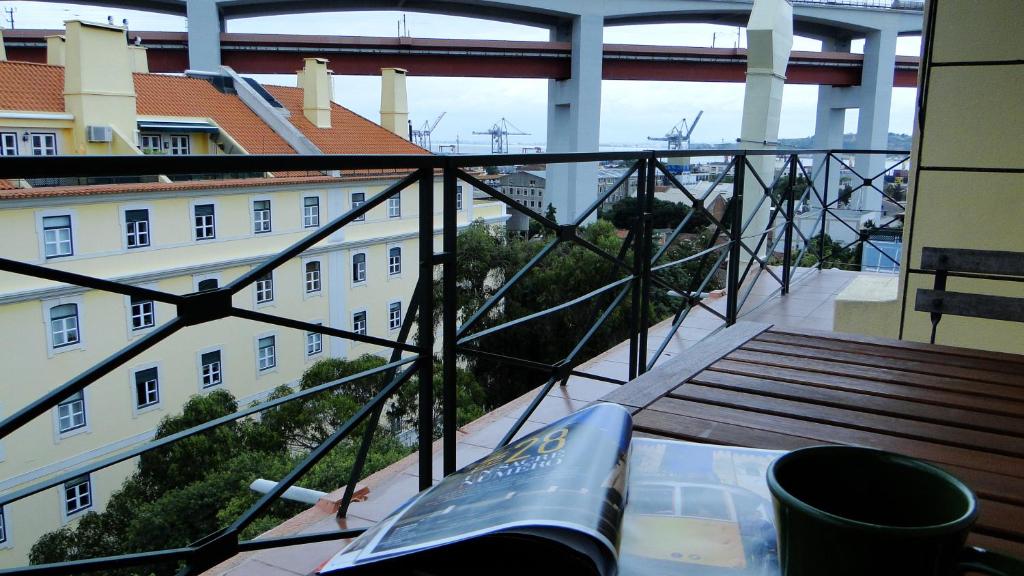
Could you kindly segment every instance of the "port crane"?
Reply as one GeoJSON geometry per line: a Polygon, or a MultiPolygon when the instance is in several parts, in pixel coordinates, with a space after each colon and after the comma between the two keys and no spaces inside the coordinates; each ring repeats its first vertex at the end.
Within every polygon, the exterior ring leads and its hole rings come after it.
{"type": "Polygon", "coordinates": [[[702,109],[694,119],[693,123],[688,126],[685,117],[676,125],[663,137],[647,137],[648,140],[655,141],[662,141],[667,142],[667,150],[685,150],[689,148],[690,136],[698,123],[703,113],[702,109]]]}
{"type": "Polygon", "coordinates": [[[495,123],[491,128],[486,131],[474,131],[473,134],[485,135],[489,135],[491,139],[491,154],[503,154],[509,152],[508,135],[529,135],[503,117],[499,122],[495,123]]]}
{"type": "Polygon", "coordinates": [[[444,110],[433,122],[425,121],[423,125],[419,130],[415,129],[411,130],[413,142],[426,150],[431,150],[431,135],[436,127],[446,114],[444,110]]]}

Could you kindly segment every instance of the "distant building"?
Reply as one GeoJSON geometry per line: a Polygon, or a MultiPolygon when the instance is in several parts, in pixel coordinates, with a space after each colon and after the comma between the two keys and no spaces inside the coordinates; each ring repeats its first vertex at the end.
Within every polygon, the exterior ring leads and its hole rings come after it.
{"type": "MultiPolygon", "coordinates": [[[[603,195],[616,184],[628,170],[627,168],[605,168],[601,167],[598,173],[598,197],[603,195]]],[[[609,206],[617,202],[626,196],[635,197],[637,192],[637,175],[635,172],[628,180],[606,199],[604,205],[609,206]]]]}
{"type": "MultiPolygon", "coordinates": [[[[546,183],[546,172],[542,170],[519,170],[501,176],[499,190],[523,206],[543,215],[547,212],[547,205],[544,200],[544,195],[546,183]]],[[[525,232],[529,230],[530,218],[522,212],[508,207],[509,217],[505,227],[510,231],[525,232]]]]}

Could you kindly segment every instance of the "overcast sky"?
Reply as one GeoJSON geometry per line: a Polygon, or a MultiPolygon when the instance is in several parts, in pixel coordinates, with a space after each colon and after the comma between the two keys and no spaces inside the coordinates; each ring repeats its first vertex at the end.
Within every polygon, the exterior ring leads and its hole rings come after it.
{"type": "MultiPolygon", "coordinates": [[[[733,142],[739,133],[743,96],[743,84],[635,81],[604,81],[602,88],[601,143],[607,145],[644,145],[647,136],[661,136],[683,118],[692,119],[700,109],[705,112],[693,136],[693,142],[733,142]]],[[[486,136],[474,136],[471,132],[484,130],[503,117],[531,135],[511,138],[513,152],[520,146],[545,143],[547,80],[521,79],[441,78],[410,77],[408,81],[410,116],[416,128],[447,111],[434,133],[434,143],[453,141],[458,136],[462,142],[486,142],[486,136]]],[[[395,36],[399,19],[405,16],[409,34],[415,37],[515,40],[548,40],[547,30],[492,21],[409,12],[347,12],[237,19],[228,21],[228,32],[395,36]]],[[[185,18],[143,12],[69,4],[0,1],[3,27],[10,27],[6,10],[13,7],[16,28],[62,28],[64,20],[77,18],[105,22],[109,14],[118,24],[124,17],[135,30],[185,31],[185,18]]],[[[738,40],[737,27],[692,24],[664,24],[605,28],[605,42],[639,44],[733,47],[738,40]]],[[[785,88],[780,133],[781,137],[801,137],[813,134],[817,87],[792,85],[785,88]]],[[[379,120],[379,77],[335,76],[335,99],[341,104],[374,121],[379,120]]],[[[898,88],[894,90],[890,127],[891,132],[911,133],[915,88],[898,88]]],[[[919,55],[920,38],[900,38],[897,53],[903,55],[919,55]]],[[[294,86],[294,76],[256,76],[262,82],[294,86]]],[[[795,37],[794,50],[820,50],[820,42],[795,37]]],[[[856,131],[856,110],[847,112],[847,132],[856,131]]],[[[854,51],[860,51],[863,45],[854,44],[854,51]]],[[[741,47],[747,40],[740,34],[741,47]]]]}

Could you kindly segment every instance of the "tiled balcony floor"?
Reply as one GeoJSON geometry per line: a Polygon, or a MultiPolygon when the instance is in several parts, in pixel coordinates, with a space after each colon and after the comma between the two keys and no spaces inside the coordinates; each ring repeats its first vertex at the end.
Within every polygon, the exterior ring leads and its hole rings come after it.
{"type": "MultiPolygon", "coordinates": [[[[741,318],[783,326],[822,330],[832,330],[834,298],[860,273],[835,270],[814,271],[801,269],[794,274],[795,281],[789,295],[783,298],[778,293],[778,284],[768,274],[762,274],[740,312],[741,318]]],[[[347,519],[338,520],[332,512],[313,507],[264,535],[280,536],[331,531],[339,528],[368,526],[379,521],[418,491],[418,457],[414,454],[373,475],[359,485],[369,487],[367,498],[361,502],[352,502],[347,519]]],[[[212,569],[209,573],[253,576],[274,575],[281,576],[309,574],[344,546],[345,542],[339,541],[289,547],[242,554],[212,569]]],[[[457,445],[457,465],[461,467],[489,454],[537,392],[533,391],[460,429],[457,445]]],[[[616,385],[596,380],[573,376],[565,387],[555,386],[531,416],[519,435],[524,434],[569,414],[615,389],[616,385]]],[[[709,312],[700,308],[692,310],[667,346],[659,362],[678,354],[724,326],[724,322],[709,312]]],[[[580,371],[624,379],[628,376],[628,342],[624,342],[578,367],[580,371]]],[[[670,319],[650,328],[648,345],[651,355],[670,330],[670,319]]],[[[442,451],[437,441],[433,458],[433,474],[435,483],[441,476],[442,451]]],[[[725,297],[705,301],[724,314],[725,297]]],[[[341,490],[331,494],[340,498],[341,490]]]]}

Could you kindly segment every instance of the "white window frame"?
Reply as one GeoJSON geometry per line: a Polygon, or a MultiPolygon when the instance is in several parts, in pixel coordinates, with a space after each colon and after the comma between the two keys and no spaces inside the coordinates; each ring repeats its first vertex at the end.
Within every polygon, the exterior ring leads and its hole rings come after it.
{"type": "Polygon", "coordinates": [[[456,186],[457,193],[456,194],[456,211],[462,211],[464,206],[463,201],[463,186],[460,184],[456,186]]]}
{"type": "Polygon", "coordinates": [[[257,375],[268,374],[276,371],[279,364],[277,351],[278,345],[276,332],[269,332],[267,333],[257,334],[254,338],[255,353],[256,363],[255,363],[257,375]],[[269,355],[262,355],[260,341],[266,338],[272,338],[271,351],[269,355]],[[273,364],[266,363],[265,360],[273,361],[273,364]]]}
{"type": "Polygon", "coordinates": [[[85,334],[83,327],[85,323],[82,296],[70,296],[42,301],[42,312],[48,357],[52,358],[54,355],[74,350],[85,349],[85,334]],[[54,347],[51,312],[54,307],[68,304],[75,304],[77,313],[77,330],[78,342],[54,347]]]}
{"type": "Polygon", "coordinates": [[[53,436],[54,442],[82,434],[85,434],[92,430],[92,421],[89,417],[89,388],[84,388],[81,393],[81,398],[63,400],[53,408],[53,436]],[[71,428],[60,430],[60,407],[74,403],[77,402],[82,402],[82,424],[71,428]]]}
{"type": "Polygon", "coordinates": [[[223,347],[219,346],[215,346],[199,350],[196,354],[196,358],[198,381],[199,391],[204,391],[214,389],[224,385],[225,381],[225,357],[223,347]],[[215,352],[219,353],[218,367],[219,381],[206,384],[205,379],[207,375],[204,369],[206,365],[203,362],[203,355],[215,352]]]}
{"type": "Polygon", "coordinates": [[[93,492],[91,484],[91,474],[86,474],[80,477],[72,479],[60,485],[60,506],[62,523],[66,523],[92,508],[94,504],[93,492]],[[69,498],[68,497],[70,488],[75,488],[75,494],[73,497],[76,502],[80,502],[85,497],[87,504],[81,505],[72,510],[68,509],[69,498]],[[84,485],[84,491],[78,489],[84,485]]]}
{"type": "Polygon", "coordinates": [[[351,282],[353,286],[366,284],[368,277],[368,261],[367,252],[363,251],[353,252],[350,259],[350,266],[351,282]],[[359,274],[360,270],[357,267],[357,256],[362,256],[362,261],[361,274],[359,274]]]}
{"type": "Polygon", "coordinates": [[[301,195],[301,204],[302,224],[303,228],[316,228],[320,227],[321,217],[321,212],[320,208],[323,203],[320,195],[301,195]],[[309,199],[316,200],[316,206],[308,206],[305,202],[309,199]],[[316,210],[309,210],[314,207],[316,210]]]}
{"type": "Polygon", "coordinates": [[[29,144],[32,156],[54,156],[58,154],[58,141],[56,132],[34,132],[28,132],[29,136],[29,144]]]}
{"type": "Polygon", "coordinates": [[[162,403],[162,396],[160,388],[160,367],[159,363],[148,363],[150,364],[139,365],[134,367],[129,370],[129,381],[131,397],[133,402],[133,415],[138,415],[159,408],[162,403]],[[147,398],[140,398],[137,382],[137,374],[147,370],[156,370],[156,378],[145,382],[145,384],[154,383],[154,390],[151,392],[147,386],[145,392],[147,398]],[[151,401],[150,397],[151,393],[155,397],[151,401]]]}
{"type": "Polygon", "coordinates": [[[387,205],[387,210],[388,218],[401,218],[401,192],[399,192],[388,198],[387,205]]]}
{"type": "MultiPolygon", "coordinates": [[[[71,210],[52,210],[38,213],[37,218],[41,261],[46,261],[61,258],[71,257],[75,255],[75,244],[74,240],[77,227],[77,222],[76,213],[71,210]],[[68,218],[69,220],[67,244],[70,250],[66,253],[58,253],[51,256],[47,254],[46,248],[48,244],[46,233],[47,230],[51,230],[64,229],[64,227],[55,227],[47,228],[44,221],[49,218],[68,218]]],[[[58,245],[64,243],[64,240],[58,239],[56,242],[58,245]]]]}
{"type": "Polygon", "coordinates": [[[317,295],[322,293],[323,285],[323,261],[319,259],[310,259],[301,261],[302,267],[303,283],[303,295],[308,296],[317,295]],[[312,264],[316,264],[315,276],[308,270],[308,266],[312,264]]]}
{"type": "Polygon", "coordinates": [[[399,299],[388,303],[387,312],[388,310],[388,327],[389,331],[395,331],[400,329],[402,324],[402,303],[399,299]],[[395,307],[397,304],[397,320],[394,315],[395,307]]]}
{"type": "Polygon", "coordinates": [[[198,242],[203,242],[217,239],[217,215],[219,211],[218,203],[212,199],[197,199],[190,202],[189,209],[189,218],[192,240],[198,242]],[[196,208],[200,206],[205,206],[210,204],[213,208],[212,221],[209,225],[204,222],[202,226],[204,229],[208,227],[212,228],[212,235],[199,237],[198,232],[199,226],[196,222],[196,208]]]}
{"type": "Polygon", "coordinates": [[[0,505],[0,549],[8,549],[13,548],[13,544],[11,534],[11,525],[9,516],[7,513],[6,506],[0,505]]]}
{"type": "Polygon", "coordinates": [[[151,154],[155,153],[164,154],[163,139],[163,135],[158,133],[141,133],[139,139],[139,147],[143,152],[145,154],[151,154]],[[154,139],[156,146],[152,146],[154,139]]]}
{"type": "Polygon", "coordinates": [[[119,207],[120,217],[120,221],[122,225],[122,242],[124,250],[135,250],[153,246],[152,229],[152,217],[153,211],[150,206],[143,206],[129,205],[119,207]],[[137,222],[128,222],[128,211],[138,211],[140,210],[146,211],[146,218],[143,222],[146,224],[140,230],[137,222]],[[134,236],[136,244],[132,246],[131,241],[134,236]],[[132,224],[137,224],[133,228],[132,224]],[[144,239],[144,243],[139,243],[144,239]]]}
{"type": "Polygon", "coordinates": [[[274,304],[274,270],[258,278],[253,282],[253,287],[255,306],[264,306],[274,304]]]}
{"type": "Polygon", "coordinates": [[[0,156],[15,156],[19,155],[19,147],[18,132],[0,132],[0,156]]]}
{"type": "Polygon", "coordinates": [[[272,218],[273,220],[273,200],[269,197],[255,197],[250,202],[252,225],[252,230],[254,234],[265,234],[273,231],[272,218]],[[266,209],[257,209],[256,202],[267,202],[266,209]]]}
{"type": "MultiPolygon", "coordinates": [[[[319,355],[323,353],[323,334],[315,332],[310,332],[306,331],[305,348],[305,357],[310,358],[319,355]]],[[[313,321],[309,322],[318,325],[323,325],[323,321],[313,321]]]]}
{"type": "MultiPolygon", "coordinates": [[[[368,313],[364,308],[359,310],[354,310],[351,315],[351,329],[355,334],[368,335],[368,313]],[[357,315],[362,315],[362,328],[358,328],[357,319],[357,315]]],[[[354,341],[353,345],[357,343],[354,341]]]]}
{"type": "MultiPolygon", "coordinates": [[[[350,201],[350,206],[352,210],[366,203],[366,192],[351,192],[349,197],[350,201]],[[362,196],[362,200],[357,202],[356,198],[355,200],[356,195],[362,196]]],[[[355,222],[361,222],[366,220],[366,216],[365,214],[353,220],[355,222]]]]}
{"type": "Polygon", "coordinates": [[[142,300],[137,303],[133,302],[132,297],[126,295],[128,310],[128,328],[130,334],[135,334],[142,333],[156,326],[156,301],[152,300],[142,300]],[[145,320],[146,315],[145,306],[148,303],[150,307],[148,315],[150,320],[149,324],[145,324],[138,327],[135,326],[136,312],[135,307],[140,305],[140,319],[145,320]]]}
{"type": "Polygon", "coordinates": [[[171,155],[191,155],[191,135],[187,134],[170,134],[168,137],[169,145],[167,148],[171,155]]]}
{"type": "Polygon", "coordinates": [[[403,250],[401,245],[389,245],[386,247],[387,251],[387,268],[389,277],[400,277],[402,273],[402,262],[403,250]],[[392,251],[394,250],[398,250],[397,261],[393,260],[392,251]]]}

